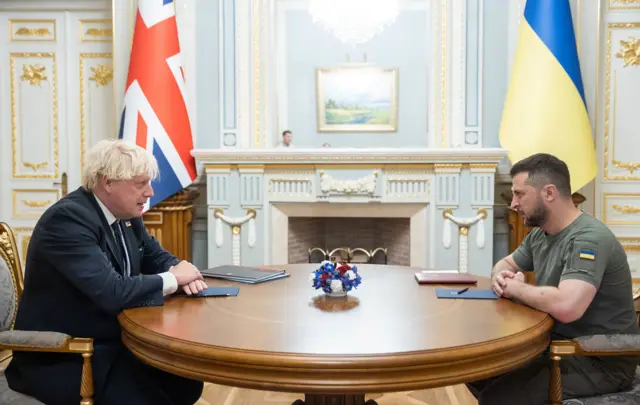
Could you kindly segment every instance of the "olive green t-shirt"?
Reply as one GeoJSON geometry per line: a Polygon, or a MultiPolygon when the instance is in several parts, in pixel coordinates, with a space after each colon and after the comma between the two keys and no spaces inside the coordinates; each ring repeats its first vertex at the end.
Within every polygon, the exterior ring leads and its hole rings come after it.
{"type": "MultiPolygon", "coordinates": [[[[562,323],[555,320],[551,339],[568,339],[597,334],[635,334],[640,333],[637,323],[633,301],[632,279],[625,250],[610,229],[597,219],[583,212],[568,226],[554,235],[549,235],[540,228],[533,229],[524,239],[512,256],[516,264],[525,271],[533,271],[538,285],[557,287],[562,280],[575,279],[593,284],[597,289],[595,297],[581,318],[571,323],[562,323]]],[[[622,358],[611,358],[611,362],[623,365],[616,360],[626,361],[622,358]]],[[[629,358],[630,363],[636,361],[629,358]]]]}

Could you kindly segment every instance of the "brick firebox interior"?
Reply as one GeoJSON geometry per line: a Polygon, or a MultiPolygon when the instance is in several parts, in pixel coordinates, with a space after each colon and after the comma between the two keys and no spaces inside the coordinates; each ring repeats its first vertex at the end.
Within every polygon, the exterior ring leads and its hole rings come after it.
{"type": "MultiPolygon", "coordinates": [[[[289,263],[307,263],[309,259],[309,248],[318,247],[329,251],[338,248],[362,248],[369,251],[381,247],[387,249],[387,263],[391,265],[410,266],[410,218],[329,218],[289,217],[289,263]]],[[[373,263],[383,263],[383,255],[375,255],[373,263]]],[[[316,253],[312,257],[312,262],[319,262],[323,258],[316,253]]]]}

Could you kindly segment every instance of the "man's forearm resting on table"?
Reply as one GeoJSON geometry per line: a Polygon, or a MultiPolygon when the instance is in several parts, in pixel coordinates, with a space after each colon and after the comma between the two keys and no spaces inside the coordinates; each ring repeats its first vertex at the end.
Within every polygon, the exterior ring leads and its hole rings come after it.
{"type": "Polygon", "coordinates": [[[517,281],[508,280],[507,285],[507,289],[512,298],[520,301],[525,304],[538,310],[547,313],[557,320],[564,323],[572,322],[580,318],[584,312],[581,305],[573,299],[571,294],[557,287],[547,286],[536,286],[517,281]]]}

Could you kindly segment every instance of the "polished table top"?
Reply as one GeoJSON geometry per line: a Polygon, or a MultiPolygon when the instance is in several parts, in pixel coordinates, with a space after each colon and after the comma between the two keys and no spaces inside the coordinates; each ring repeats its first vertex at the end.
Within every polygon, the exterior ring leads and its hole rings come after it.
{"type": "MultiPolygon", "coordinates": [[[[547,346],[552,320],[548,315],[507,300],[436,299],[435,286],[418,285],[413,274],[422,269],[394,266],[370,265],[357,266],[363,283],[345,298],[331,298],[312,288],[308,276],[319,264],[282,265],[292,276],[288,278],[252,285],[207,278],[208,285],[239,285],[239,296],[206,298],[168,297],[163,307],[136,308],[124,311],[120,316],[125,344],[144,360],[166,370],[209,381],[252,388],[300,392],[303,385],[307,391],[337,390],[372,392],[386,379],[387,391],[441,385],[495,374],[518,365],[540,353],[547,346]]],[[[490,288],[489,280],[481,277],[477,288],[490,288]]]]}

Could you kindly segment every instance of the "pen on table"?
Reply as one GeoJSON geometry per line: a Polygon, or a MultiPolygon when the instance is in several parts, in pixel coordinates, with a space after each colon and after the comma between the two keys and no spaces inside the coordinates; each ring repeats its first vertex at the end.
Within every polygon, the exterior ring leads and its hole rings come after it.
{"type": "Polygon", "coordinates": [[[463,289],[458,291],[457,294],[459,295],[467,291],[468,289],[469,291],[469,287],[467,287],[463,289]]]}

